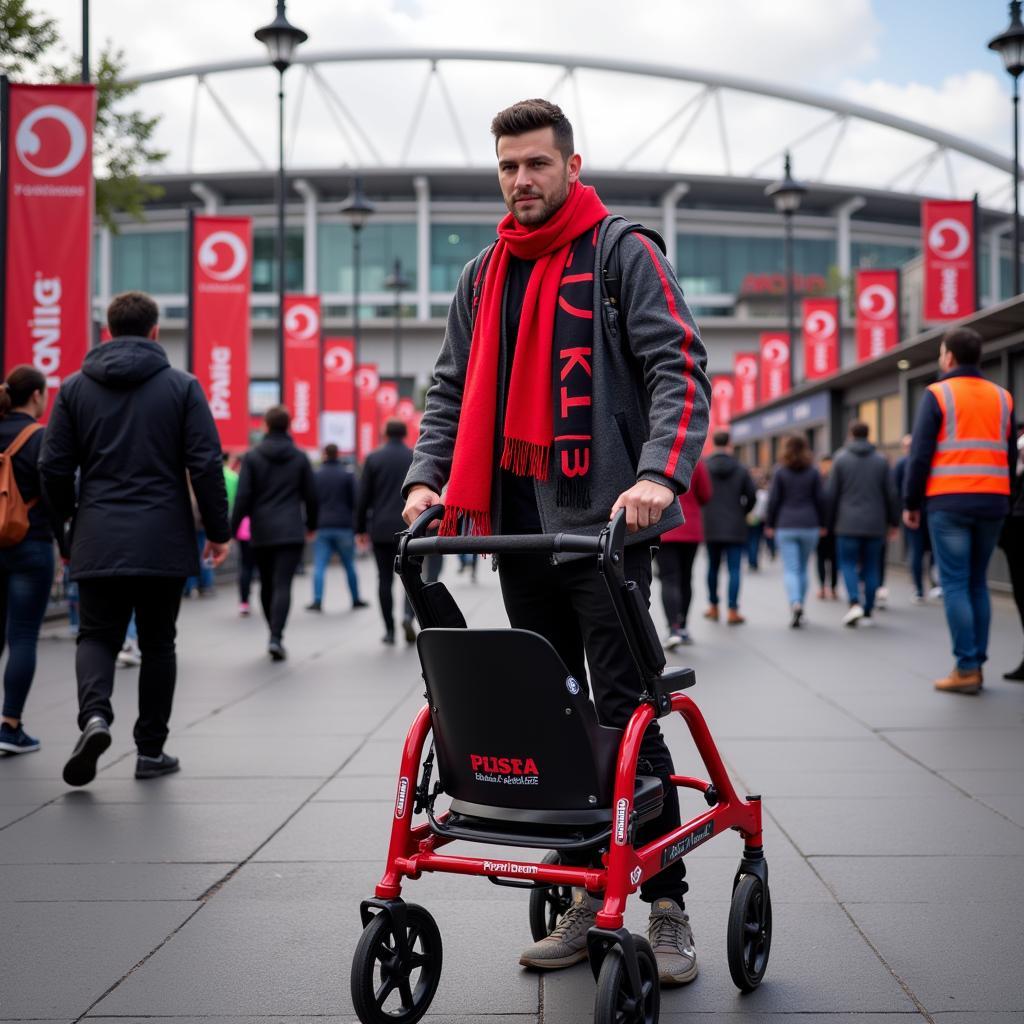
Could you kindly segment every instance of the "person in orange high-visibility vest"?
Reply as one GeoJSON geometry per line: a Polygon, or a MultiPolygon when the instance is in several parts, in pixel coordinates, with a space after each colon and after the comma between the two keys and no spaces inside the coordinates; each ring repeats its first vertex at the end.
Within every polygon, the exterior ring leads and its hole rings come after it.
{"type": "Polygon", "coordinates": [[[1012,397],[1005,389],[985,379],[979,371],[982,337],[970,328],[955,328],[942,337],[939,360],[941,377],[928,387],[917,412],[904,486],[904,521],[912,530],[920,525],[922,506],[926,506],[932,549],[939,568],[946,614],[956,664],[948,675],[934,682],[940,691],[977,694],[983,686],[982,667],[986,659],[991,612],[986,576],[987,568],[1010,507],[1011,466],[1017,461],[1012,397]]]}

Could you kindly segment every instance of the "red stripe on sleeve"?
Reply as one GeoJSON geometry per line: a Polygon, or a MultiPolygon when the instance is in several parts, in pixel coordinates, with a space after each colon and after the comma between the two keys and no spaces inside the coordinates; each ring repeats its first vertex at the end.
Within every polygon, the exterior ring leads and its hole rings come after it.
{"type": "MultiPolygon", "coordinates": [[[[669,313],[683,331],[683,337],[680,348],[684,361],[684,376],[688,375],[693,367],[693,360],[689,351],[693,336],[693,332],[680,315],[676,302],[663,268],[650,239],[638,233],[636,236],[647,250],[660,280],[669,313]]],[[[686,382],[684,404],[673,444],[664,471],[665,476],[673,478],[686,438],[688,425],[693,412],[693,397],[696,384],[691,380],[686,382]]]]}

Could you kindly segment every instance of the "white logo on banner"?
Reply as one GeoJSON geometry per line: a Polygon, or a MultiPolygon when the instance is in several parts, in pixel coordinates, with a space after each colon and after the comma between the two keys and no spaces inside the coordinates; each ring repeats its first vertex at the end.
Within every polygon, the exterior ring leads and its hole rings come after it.
{"type": "Polygon", "coordinates": [[[287,311],[285,317],[285,329],[298,340],[307,340],[315,338],[319,330],[319,318],[315,309],[308,305],[303,304],[290,307],[287,311]]]}
{"type": "Polygon", "coordinates": [[[379,386],[380,380],[379,374],[372,368],[363,366],[357,371],[355,379],[357,388],[361,394],[369,395],[376,391],[379,386]]]}
{"type": "Polygon", "coordinates": [[[757,375],[757,362],[756,358],[745,358],[736,361],[734,369],[736,377],[744,381],[752,381],[756,379],[757,375]]]}
{"type": "Polygon", "coordinates": [[[945,218],[936,222],[931,228],[928,234],[928,247],[934,255],[945,260],[955,260],[961,258],[967,251],[970,245],[970,233],[967,227],[961,221],[950,218],[945,218]],[[948,248],[946,243],[948,235],[952,235],[952,245],[948,248]]]}
{"type": "Polygon", "coordinates": [[[734,393],[734,386],[732,381],[726,378],[719,378],[714,380],[712,385],[713,395],[716,399],[727,401],[732,400],[734,393]]]}
{"type": "Polygon", "coordinates": [[[217,281],[226,282],[237,278],[246,267],[248,256],[245,245],[239,236],[231,231],[221,230],[212,233],[201,243],[198,254],[198,262],[208,276],[217,281]],[[220,257],[218,246],[227,246],[232,260],[226,269],[219,269],[220,257]]]}
{"type": "Polygon", "coordinates": [[[377,401],[379,406],[386,412],[390,412],[394,410],[397,405],[398,399],[397,387],[392,387],[382,388],[377,392],[377,401]]]}
{"type": "Polygon", "coordinates": [[[342,376],[346,376],[352,372],[354,364],[354,355],[351,350],[343,346],[335,346],[326,350],[324,357],[324,367],[328,372],[342,376]]]}
{"type": "Polygon", "coordinates": [[[55,105],[47,105],[36,108],[21,123],[17,131],[15,145],[20,162],[33,173],[45,177],[61,177],[75,168],[83,158],[87,147],[87,133],[80,119],[67,108],[55,105]],[[46,120],[54,120],[61,124],[68,133],[68,149],[61,161],[50,166],[40,166],[31,159],[39,154],[43,142],[34,130],[38,123],[46,120]]]}
{"type": "Polygon", "coordinates": [[[830,338],[836,333],[837,323],[835,316],[826,310],[819,310],[811,313],[806,319],[804,327],[806,334],[818,338],[830,338]]]}
{"type": "Polygon", "coordinates": [[[789,359],[789,345],[784,339],[772,339],[765,344],[762,350],[764,358],[769,364],[776,365],[782,365],[789,359]]]}
{"type": "Polygon", "coordinates": [[[861,293],[858,302],[858,308],[864,315],[872,319],[881,320],[887,319],[893,314],[896,304],[895,296],[891,288],[880,284],[868,285],[861,293]]]}

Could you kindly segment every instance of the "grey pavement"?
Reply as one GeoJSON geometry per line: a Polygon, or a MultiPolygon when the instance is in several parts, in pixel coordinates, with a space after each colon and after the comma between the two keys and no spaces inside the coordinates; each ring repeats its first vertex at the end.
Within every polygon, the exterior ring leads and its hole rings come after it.
{"type": "MultiPolygon", "coordinates": [[[[359,933],[358,900],[370,895],[383,867],[402,738],[422,699],[418,665],[411,648],[382,648],[377,612],[351,610],[339,571],[329,577],[325,615],[305,613],[310,579],[297,579],[286,664],[269,663],[260,619],[239,620],[231,588],[182,608],[178,691],[168,751],[182,757],[180,775],[135,783],[131,737],[137,669],[119,669],[113,743],[92,786],[73,792],[61,782],[61,767],[76,738],[72,643],[53,625],[44,640],[25,725],[44,742],[41,753],[0,759],[0,1021],[352,1022],[348,969],[359,933]]],[[[726,919],[741,840],[731,832],[698,849],[687,861],[701,976],[685,989],[663,991],[663,1021],[772,1022],[1000,1024],[1024,1020],[1024,686],[999,679],[1021,656],[1020,628],[1009,599],[997,597],[988,679],[980,697],[933,693],[930,682],[951,664],[941,606],[912,607],[905,578],[893,573],[891,606],[873,631],[840,628],[841,605],[811,599],[806,630],[790,632],[777,565],[744,580],[745,627],[704,622],[700,562],[691,625],[697,643],[677,659],[697,668],[696,699],[740,788],[763,793],[775,926],[771,960],[762,988],[742,997],[730,982],[725,957],[726,919]]],[[[592,1019],[594,984],[587,965],[541,977],[518,968],[518,951],[530,941],[524,894],[476,879],[434,875],[408,884],[403,894],[435,914],[444,940],[444,973],[427,1021],[460,1024],[579,1024],[592,1019]]],[[[495,578],[483,562],[476,586],[449,561],[444,575],[473,625],[505,623],[495,578]]],[[[680,722],[666,728],[679,771],[705,774],[680,722]]],[[[645,930],[645,907],[636,900],[627,917],[634,931],[645,930]]],[[[704,801],[684,790],[683,815],[698,814],[704,801]]],[[[364,592],[375,593],[370,564],[361,565],[364,592]]]]}

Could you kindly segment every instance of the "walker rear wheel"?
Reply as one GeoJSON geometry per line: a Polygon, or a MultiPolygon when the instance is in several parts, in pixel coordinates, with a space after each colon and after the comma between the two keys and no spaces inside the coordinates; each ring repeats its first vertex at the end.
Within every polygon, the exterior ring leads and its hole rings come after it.
{"type": "Polygon", "coordinates": [[[766,970],[770,950],[772,930],[772,914],[770,892],[761,879],[750,873],[742,876],[733,894],[728,924],[727,953],[731,978],[742,992],[752,992],[760,983],[766,970]]]}
{"type": "MultiPolygon", "coordinates": [[[[553,886],[534,887],[529,896],[529,920],[531,933],[535,942],[541,941],[552,932],[560,917],[569,909],[572,899],[572,890],[570,886],[553,886]]],[[[544,864],[561,864],[560,855],[555,851],[551,851],[542,859],[544,864]]]]}

